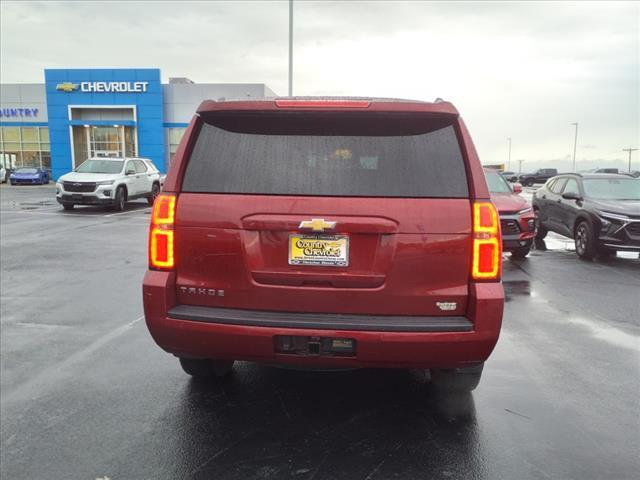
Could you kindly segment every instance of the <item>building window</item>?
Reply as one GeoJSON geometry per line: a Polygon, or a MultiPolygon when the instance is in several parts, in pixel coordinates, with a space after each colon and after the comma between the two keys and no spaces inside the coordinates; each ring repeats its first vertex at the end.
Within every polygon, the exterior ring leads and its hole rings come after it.
{"type": "Polygon", "coordinates": [[[0,127],[0,162],[5,169],[10,170],[23,167],[38,167],[51,170],[49,131],[47,127],[0,127]]]}
{"type": "Polygon", "coordinates": [[[172,163],[173,159],[186,128],[168,128],[168,140],[169,164],[167,167],[172,163]]]}

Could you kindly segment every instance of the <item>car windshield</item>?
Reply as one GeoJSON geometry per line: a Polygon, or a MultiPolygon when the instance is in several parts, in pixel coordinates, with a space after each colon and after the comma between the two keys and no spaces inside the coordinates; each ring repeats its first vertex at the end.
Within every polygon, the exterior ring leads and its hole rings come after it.
{"type": "Polygon", "coordinates": [[[122,169],[124,161],[104,160],[92,160],[90,159],[81,164],[76,170],[76,172],[83,173],[92,173],[113,174],[120,173],[122,169]]]}
{"type": "Polygon", "coordinates": [[[585,179],[583,182],[586,196],[597,199],[608,200],[640,200],[640,179],[630,178],[603,178],[601,179],[585,179]]]}
{"type": "Polygon", "coordinates": [[[16,170],[16,173],[25,174],[35,174],[37,173],[37,169],[35,168],[21,168],[16,170]]]}
{"type": "Polygon", "coordinates": [[[510,193],[512,192],[510,187],[504,178],[497,171],[493,170],[485,170],[485,175],[489,189],[490,193],[510,193]]]}

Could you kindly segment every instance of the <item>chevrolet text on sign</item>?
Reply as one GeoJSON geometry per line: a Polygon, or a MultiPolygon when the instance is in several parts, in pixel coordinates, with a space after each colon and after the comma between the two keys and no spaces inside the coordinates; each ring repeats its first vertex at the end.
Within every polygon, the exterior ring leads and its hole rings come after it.
{"type": "Polygon", "coordinates": [[[81,92],[128,93],[143,93],[147,91],[148,82],[142,81],[140,82],[81,82],[80,86],[81,92]]]}

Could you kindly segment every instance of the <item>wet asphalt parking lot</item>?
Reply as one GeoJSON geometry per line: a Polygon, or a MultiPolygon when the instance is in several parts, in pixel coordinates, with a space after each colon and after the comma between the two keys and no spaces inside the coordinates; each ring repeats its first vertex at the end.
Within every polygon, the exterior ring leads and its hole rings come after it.
{"type": "Polygon", "coordinates": [[[238,363],[231,378],[219,385],[196,382],[182,372],[176,359],[160,350],[148,335],[142,316],[141,283],[145,268],[149,209],[145,201],[132,202],[123,214],[87,207],[64,213],[54,200],[54,187],[10,187],[0,186],[1,271],[0,399],[1,409],[1,479],[286,479],[636,479],[640,470],[640,261],[634,253],[584,263],[571,251],[573,242],[551,238],[523,262],[504,261],[504,284],[507,296],[502,334],[477,390],[470,395],[444,396],[431,392],[424,377],[415,372],[372,370],[333,372],[303,372],[246,363],[238,363]]]}

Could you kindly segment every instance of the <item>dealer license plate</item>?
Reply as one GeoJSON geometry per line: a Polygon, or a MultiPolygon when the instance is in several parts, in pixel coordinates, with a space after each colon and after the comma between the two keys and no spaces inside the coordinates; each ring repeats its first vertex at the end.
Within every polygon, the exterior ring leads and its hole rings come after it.
{"type": "Polygon", "coordinates": [[[348,266],[349,250],[349,240],[347,236],[309,235],[294,234],[289,235],[289,265],[310,265],[333,266],[348,266]]]}

